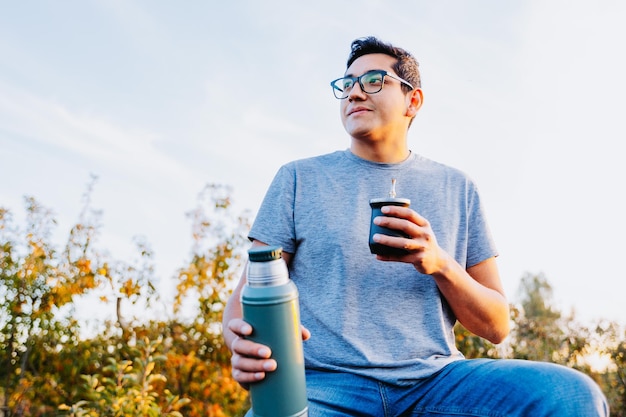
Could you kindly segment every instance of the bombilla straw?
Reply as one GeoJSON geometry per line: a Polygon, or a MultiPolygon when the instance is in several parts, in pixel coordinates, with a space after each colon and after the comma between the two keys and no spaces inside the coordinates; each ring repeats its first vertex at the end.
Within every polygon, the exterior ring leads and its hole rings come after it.
{"type": "Polygon", "coordinates": [[[394,198],[396,197],[396,189],[395,191],[396,185],[396,179],[394,178],[393,177],[391,181],[392,183],[391,189],[389,193],[389,197],[394,198]]]}

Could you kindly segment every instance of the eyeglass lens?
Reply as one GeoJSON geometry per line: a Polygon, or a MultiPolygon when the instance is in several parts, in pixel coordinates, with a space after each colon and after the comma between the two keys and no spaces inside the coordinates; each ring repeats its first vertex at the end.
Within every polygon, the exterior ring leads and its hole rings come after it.
{"type": "Polygon", "coordinates": [[[334,91],[336,96],[343,98],[347,97],[356,82],[359,80],[363,91],[366,93],[371,94],[379,92],[382,88],[383,84],[384,74],[380,72],[369,72],[357,77],[347,77],[337,80],[334,85],[335,86],[334,91]]]}

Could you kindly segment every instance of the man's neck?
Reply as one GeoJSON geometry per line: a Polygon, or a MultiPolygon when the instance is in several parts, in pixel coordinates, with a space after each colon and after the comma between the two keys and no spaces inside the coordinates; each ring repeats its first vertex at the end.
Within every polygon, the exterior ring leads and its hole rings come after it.
{"type": "Polygon", "coordinates": [[[363,159],[380,163],[398,163],[408,159],[410,152],[405,141],[402,145],[384,143],[368,143],[366,144],[353,138],[350,149],[353,154],[363,159]]]}

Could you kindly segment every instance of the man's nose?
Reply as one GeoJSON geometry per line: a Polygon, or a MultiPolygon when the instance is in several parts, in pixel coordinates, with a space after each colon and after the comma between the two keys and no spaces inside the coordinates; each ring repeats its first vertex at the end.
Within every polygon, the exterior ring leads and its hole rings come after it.
{"type": "Polygon", "coordinates": [[[350,90],[348,95],[348,99],[351,101],[355,99],[363,99],[366,95],[366,94],[361,87],[360,83],[356,82],[350,90]]]}

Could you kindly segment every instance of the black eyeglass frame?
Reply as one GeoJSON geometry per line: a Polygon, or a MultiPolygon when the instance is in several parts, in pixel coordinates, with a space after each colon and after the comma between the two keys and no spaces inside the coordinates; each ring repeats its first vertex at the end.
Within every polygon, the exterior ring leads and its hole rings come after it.
{"type": "Polygon", "coordinates": [[[353,80],[352,89],[357,81],[362,91],[367,94],[375,94],[379,92],[383,89],[384,83],[384,79],[386,76],[396,80],[410,87],[411,90],[415,89],[412,84],[405,80],[399,77],[392,75],[388,71],[384,70],[372,70],[365,73],[360,76],[356,77],[345,76],[334,80],[330,82],[330,84],[333,90],[334,96],[338,99],[342,100],[347,98],[349,94],[346,94],[343,98],[337,95],[338,91],[342,95],[344,94],[344,90],[340,88],[336,85],[337,82],[346,79],[353,80]],[[371,92],[366,91],[362,82],[362,78],[373,74],[381,74],[382,78],[380,87],[377,91],[371,92]]]}

